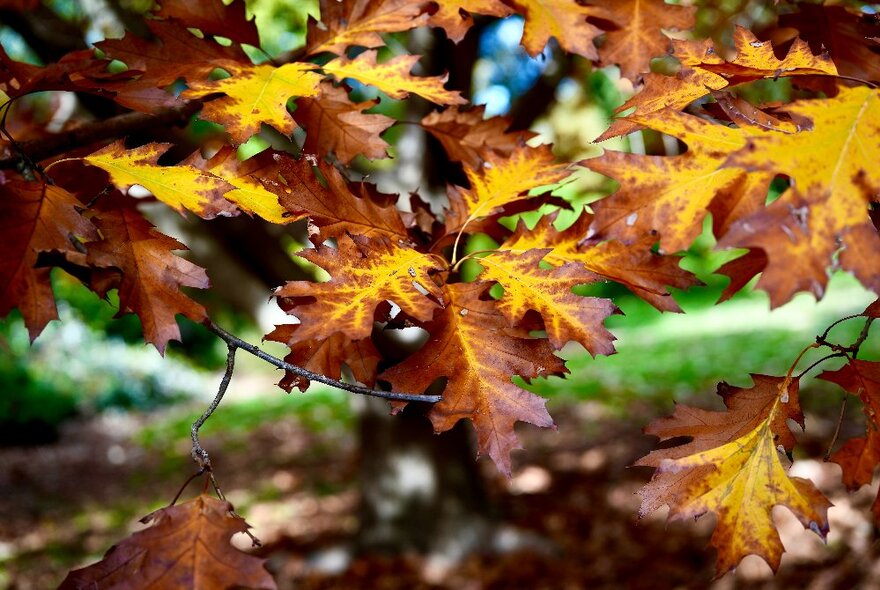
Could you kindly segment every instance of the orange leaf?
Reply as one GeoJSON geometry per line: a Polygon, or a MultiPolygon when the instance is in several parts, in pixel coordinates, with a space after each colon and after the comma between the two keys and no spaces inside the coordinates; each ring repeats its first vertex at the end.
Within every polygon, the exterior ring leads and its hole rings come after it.
{"type": "Polygon", "coordinates": [[[471,15],[475,14],[499,17],[506,17],[513,13],[512,9],[499,0],[450,0],[437,3],[438,7],[436,12],[430,16],[429,26],[443,28],[448,38],[458,44],[464,37],[467,31],[473,24],[473,19],[471,15]]]}
{"type": "Polygon", "coordinates": [[[396,122],[394,119],[380,114],[367,114],[362,111],[375,106],[374,102],[353,103],[349,100],[348,93],[341,87],[335,87],[330,83],[326,82],[320,85],[321,94],[318,98],[302,98],[298,100],[295,114],[298,124],[306,130],[306,140],[302,150],[306,153],[316,154],[321,158],[332,152],[342,164],[349,164],[359,153],[368,159],[387,158],[386,150],[390,145],[378,136],[396,122]]]}
{"type": "Polygon", "coordinates": [[[339,79],[352,78],[362,83],[374,86],[392,98],[405,99],[412,93],[438,104],[445,105],[465,104],[467,101],[456,91],[446,90],[443,86],[449,76],[423,77],[414,77],[409,72],[421,57],[416,55],[400,55],[380,64],[377,60],[378,51],[368,50],[351,59],[341,56],[320,67],[327,73],[339,79]]]}
{"type": "MultiPolygon", "coordinates": [[[[811,53],[806,43],[797,39],[783,60],[776,58],[770,42],[758,41],[748,29],[737,27],[734,33],[735,57],[725,61],[711,40],[693,41],[673,41],[673,54],[683,65],[676,76],[667,76],[654,73],[646,75],[644,88],[618,109],[619,113],[635,108],[635,112],[639,117],[666,110],[680,110],[698,98],[731,85],[760,79],[817,74],[837,75],[837,70],[827,55],[816,56],[811,53]]],[[[642,125],[636,118],[623,118],[614,122],[611,127],[595,141],[600,141],[630,132],[642,125]]]]}
{"type": "Polygon", "coordinates": [[[312,339],[324,340],[339,331],[352,340],[361,340],[369,337],[373,329],[375,310],[382,302],[392,301],[409,315],[421,321],[430,319],[442,299],[440,292],[429,273],[442,269],[436,258],[413,249],[395,244],[383,235],[373,239],[362,236],[343,236],[338,238],[338,249],[320,245],[316,250],[304,250],[297,254],[328,272],[332,278],[323,284],[306,281],[289,282],[275,291],[275,296],[282,298],[282,308],[298,317],[302,323],[295,333],[297,341],[312,339]]]}
{"type": "Polygon", "coordinates": [[[538,312],[542,317],[549,341],[554,349],[560,349],[569,341],[576,341],[593,355],[614,353],[613,335],[605,329],[603,323],[605,318],[617,310],[609,299],[577,296],[571,290],[575,285],[594,282],[597,277],[578,264],[568,264],[549,270],[539,268],[539,263],[550,250],[534,249],[516,253],[502,249],[477,260],[484,269],[479,278],[486,280],[496,281],[505,289],[497,308],[508,320],[512,326],[518,324],[531,309],[538,312]]]}
{"type": "Polygon", "coordinates": [[[247,20],[246,15],[246,8],[244,0],[234,0],[230,3],[225,3],[218,0],[195,2],[184,0],[161,0],[157,16],[177,19],[188,27],[196,28],[207,34],[225,37],[237,42],[251,45],[256,47],[260,46],[258,31],[253,19],[247,20]]]}
{"type": "Polygon", "coordinates": [[[226,97],[205,103],[201,117],[223,125],[236,143],[242,143],[258,132],[262,123],[270,125],[285,135],[291,135],[295,128],[295,124],[287,109],[287,101],[293,97],[318,96],[321,76],[315,72],[313,64],[297,62],[276,66],[266,64],[248,65],[236,62],[225,62],[220,65],[232,75],[227,78],[212,82],[194,83],[183,95],[187,97],[201,97],[215,93],[224,93],[226,97]]]}
{"type": "Polygon", "coordinates": [[[180,332],[175,315],[181,314],[198,323],[207,318],[205,309],[182,292],[181,287],[209,288],[209,280],[203,269],[171,252],[186,249],[184,245],[156,230],[136,209],[133,201],[118,194],[106,198],[100,204],[100,213],[94,220],[104,239],[87,243],[89,264],[106,270],[99,280],[101,286],[93,286],[102,296],[111,288],[119,288],[120,313],[130,310],[137,314],[141,321],[145,340],[155,345],[162,355],[169,340],[180,340],[180,332]]]}
{"type": "Polygon", "coordinates": [[[534,57],[541,53],[551,37],[555,38],[561,47],[566,51],[577,54],[592,60],[599,60],[593,40],[604,32],[600,29],[587,22],[587,18],[598,18],[611,19],[611,15],[603,8],[594,6],[584,6],[572,0],[510,0],[510,4],[525,18],[522,44],[530,56],[534,57]]]}
{"type": "Polygon", "coordinates": [[[747,389],[733,388],[724,384],[719,385],[719,392],[728,408],[727,412],[711,412],[679,405],[672,417],[656,421],[646,429],[646,433],[659,436],[662,441],[680,437],[691,437],[691,441],[682,445],[654,451],[636,464],[658,467],[654,477],[639,493],[644,498],[640,512],[644,515],[668,503],[670,520],[694,518],[711,511],[718,519],[711,543],[718,549],[717,575],[722,575],[736,566],[746,555],[755,554],[765,559],[774,571],[778,568],[783,547],[771,516],[772,509],[779,504],[788,507],[805,527],[824,537],[828,530],[827,511],[831,504],[809,481],[788,476],[779,458],[779,450],[790,451],[796,441],[785,421],[791,419],[803,426],[803,417],[799,406],[797,381],[754,374],[755,385],[747,389]]]}
{"type": "Polygon", "coordinates": [[[50,267],[34,268],[40,252],[61,252],[67,259],[83,257],[70,238],[97,239],[97,233],[93,225],[79,214],[77,208],[82,206],[76,198],[61,187],[16,179],[4,183],[0,175],[0,276],[0,317],[5,317],[15,306],[20,310],[32,341],[40,334],[48,322],[58,317],[50,281],[50,267]]]}
{"type": "Polygon", "coordinates": [[[546,340],[517,337],[510,332],[507,321],[497,310],[494,302],[481,300],[480,296],[486,289],[487,283],[447,284],[443,292],[447,306],[434,321],[424,326],[431,336],[421,349],[401,363],[390,368],[380,375],[380,379],[389,381],[396,391],[423,392],[440,377],[448,378],[442,401],[431,407],[428,415],[437,433],[449,430],[461,419],[468,418],[473,422],[477,435],[479,454],[489,456],[501,472],[510,477],[510,452],[519,446],[513,427],[518,420],[545,427],[554,425],[542,399],[511,383],[512,374],[527,378],[567,372],[562,361],[554,355],[546,340]]]}
{"type": "Polygon", "coordinates": [[[605,41],[599,48],[599,60],[601,65],[616,64],[620,66],[622,76],[634,80],[639,79],[642,74],[650,71],[650,59],[666,54],[671,42],[663,33],[662,29],[672,29],[683,30],[693,28],[695,8],[691,7],[667,4],[662,0],[595,0],[593,3],[606,9],[619,28],[606,32],[605,41]]]}
{"type": "Polygon", "coordinates": [[[325,52],[342,54],[347,47],[357,45],[371,48],[385,45],[381,34],[405,31],[427,24],[430,3],[408,0],[320,0],[320,7],[322,28],[313,18],[309,19],[306,46],[306,51],[309,55],[325,52]]]}
{"type": "Polygon", "coordinates": [[[196,588],[210,588],[223,589],[235,586],[275,590],[276,584],[264,566],[265,561],[235,549],[229,541],[234,534],[246,531],[249,527],[242,518],[230,515],[232,504],[202,495],[184,503],[163,508],[143,518],[141,522],[153,524],[148,528],[137,532],[109,549],[102,560],[88,567],[72,571],[61,584],[59,590],[84,590],[92,588],[109,588],[129,590],[160,588],[171,590],[190,590],[196,588]]]}

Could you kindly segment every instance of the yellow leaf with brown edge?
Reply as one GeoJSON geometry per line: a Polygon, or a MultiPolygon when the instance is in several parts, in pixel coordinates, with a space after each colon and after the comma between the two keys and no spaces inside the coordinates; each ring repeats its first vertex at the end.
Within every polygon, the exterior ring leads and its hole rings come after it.
{"type": "Polygon", "coordinates": [[[227,216],[235,214],[236,208],[221,197],[234,188],[231,183],[213,174],[190,165],[160,166],[157,159],[170,148],[170,144],[158,143],[147,144],[133,149],[126,149],[122,141],[118,141],[83,158],[86,163],[100,168],[109,173],[112,183],[124,191],[134,185],[139,185],[147,189],[159,200],[179,211],[189,210],[206,219],[221,215],[227,216]]]}
{"type": "MultiPolygon", "coordinates": [[[[622,113],[634,108],[637,115],[644,116],[666,110],[680,110],[698,98],[733,85],[760,79],[807,75],[837,75],[837,68],[827,55],[815,55],[811,53],[808,44],[797,38],[783,59],[776,58],[770,41],[760,41],[747,29],[738,26],[734,32],[734,46],[735,56],[727,60],[722,57],[721,52],[711,40],[689,41],[673,40],[673,54],[683,66],[674,77],[653,73],[646,74],[644,87],[616,111],[622,113]]],[[[636,130],[642,125],[636,118],[629,116],[617,120],[596,141],[600,141],[636,130]]]]}
{"type": "Polygon", "coordinates": [[[424,327],[431,334],[424,346],[405,360],[380,374],[379,379],[389,381],[396,391],[422,392],[443,376],[448,379],[441,401],[430,408],[428,415],[437,433],[449,430],[462,419],[471,419],[476,430],[478,453],[490,457],[502,473],[509,477],[511,472],[510,452],[520,446],[513,427],[517,420],[548,428],[554,424],[545,407],[545,400],[519,387],[512,382],[513,374],[527,378],[566,373],[562,360],[554,355],[547,341],[512,332],[506,319],[497,311],[494,301],[481,299],[489,283],[479,282],[447,284],[443,290],[446,308],[424,327]]]}
{"type": "Polygon", "coordinates": [[[772,509],[778,505],[788,507],[804,526],[824,538],[828,531],[827,509],[832,505],[808,480],[789,476],[779,457],[781,451],[789,453],[796,442],[787,424],[789,419],[803,425],[803,415],[800,410],[797,381],[784,378],[754,375],[755,385],[750,388],[734,388],[721,383],[718,390],[728,408],[726,412],[712,412],[678,405],[673,416],[655,422],[646,429],[646,433],[658,435],[663,441],[686,436],[691,442],[654,451],[636,464],[658,467],[654,477],[639,493],[644,500],[639,514],[644,515],[666,504],[670,507],[669,520],[696,518],[711,511],[716,517],[716,526],[711,542],[718,552],[716,572],[720,576],[736,566],[747,555],[754,554],[763,558],[776,571],[784,549],[772,518],[772,509]]]}
{"type": "Polygon", "coordinates": [[[674,287],[683,290],[700,283],[695,276],[678,266],[682,258],[676,256],[659,254],[652,250],[657,238],[653,236],[644,236],[630,245],[618,241],[587,238],[594,217],[584,211],[575,223],[563,230],[558,230],[554,225],[556,214],[543,216],[533,229],[529,229],[521,219],[514,233],[501,246],[502,250],[520,254],[532,249],[542,248],[548,251],[542,261],[555,266],[576,263],[601,278],[621,283],[662,311],[681,311],[666,287],[674,287]]]}
{"type": "Polygon", "coordinates": [[[613,341],[614,337],[603,325],[605,318],[614,313],[617,309],[609,299],[578,296],[571,291],[575,285],[594,282],[598,277],[578,264],[568,264],[551,269],[543,269],[538,265],[550,249],[535,249],[516,253],[501,249],[477,261],[484,270],[478,277],[483,280],[497,281],[504,289],[504,293],[498,303],[498,309],[512,325],[517,325],[531,309],[541,314],[548,339],[555,350],[561,349],[568,341],[576,341],[594,356],[601,354],[609,355],[614,353],[613,341]]]}
{"type": "Polygon", "coordinates": [[[880,90],[865,87],[840,88],[837,96],[829,99],[803,100],[786,105],[782,110],[798,120],[810,122],[810,128],[794,134],[771,131],[752,132],[745,147],[731,154],[725,165],[746,170],[751,175],[786,174],[792,179],[792,187],[767,208],[741,220],[718,243],[724,247],[736,246],[763,249],[769,259],[758,286],[769,290],[774,306],[786,301],[797,291],[808,290],[821,297],[828,279],[826,270],[834,261],[835,253],[843,246],[837,262],[841,268],[851,271],[869,288],[880,289],[880,237],[870,219],[870,208],[877,200],[880,176],[880,90]],[[793,267],[801,269],[796,273],[790,272],[793,267]]]}
{"type": "Polygon", "coordinates": [[[338,239],[338,249],[320,245],[317,249],[301,251],[298,255],[328,272],[332,278],[327,282],[295,281],[289,282],[274,292],[284,310],[299,317],[302,326],[296,331],[296,340],[325,339],[341,331],[351,340],[367,339],[372,332],[376,307],[386,301],[392,301],[408,314],[419,320],[428,321],[442,302],[441,292],[430,275],[431,271],[442,270],[445,265],[439,258],[395,243],[383,235],[373,239],[362,236],[341,235],[338,239]]]}
{"type": "Polygon", "coordinates": [[[314,71],[314,64],[298,62],[276,66],[268,64],[254,65],[228,61],[221,65],[230,73],[230,77],[218,81],[197,83],[184,93],[184,97],[202,97],[218,92],[227,96],[204,103],[201,117],[223,125],[235,143],[243,143],[259,131],[262,123],[272,126],[284,135],[290,135],[297,126],[287,109],[287,101],[293,97],[310,97],[318,95],[322,76],[314,71]]]}
{"type": "Polygon", "coordinates": [[[231,514],[232,504],[206,495],[202,495],[192,500],[160,509],[143,518],[141,522],[151,524],[148,528],[134,533],[112,547],[101,561],[87,567],[70,572],[60,586],[60,590],[72,590],[86,588],[122,588],[136,590],[151,588],[181,589],[186,588],[228,588],[234,586],[270,590],[278,588],[264,565],[265,560],[248,554],[232,546],[230,539],[234,534],[246,531],[250,527],[242,518],[231,514]]]}
{"type": "Polygon", "coordinates": [[[746,172],[737,167],[725,167],[727,156],[746,147],[751,130],[731,128],[675,111],[664,111],[647,115],[633,115],[630,120],[682,140],[689,146],[685,153],[675,156],[648,156],[608,151],[598,158],[582,161],[581,165],[617,180],[621,186],[615,193],[596,204],[595,232],[600,235],[627,241],[636,240],[646,235],[659,235],[660,247],[673,252],[687,249],[701,231],[701,222],[709,211],[715,213],[714,221],[716,229],[726,227],[727,219],[754,211],[763,206],[766,193],[765,184],[772,178],[772,174],[747,177],[746,172]]]}
{"type": "Polygon", "coordinates": [[[411,94],[416,94],[432,102],[442,105],[453,105],[464,104],[468,102],[456,91],[447,90],[443,86],[449,76],[421,77],[414,76],[409,72],[421,57],[416,55],[400,55],[382,63],[377,62],[378,51],[364,51],[352,60],[341,56],[320,67],[327,73],[334,76],[338,79],[351,78],[365,84],[374,86],[392,98],[399,99],[407,98],[411,94]]]}
{"type": "Polygon", "coordinates": [[[470,184],[470,189],[450,192],[450,206],[446,221],[446,230],[448,234],[462,230],[468,223],[496,212],[502,207],[516,201],[529,198],[529,192],[536,188],[561,182],[571,175],[569,164],[556,162],[549,146],[543,145],[535,148],[524,146],[514,150],[509,156],[497,155],[491,156],[477,169],[465,165],[464,170],[470,184]]]}

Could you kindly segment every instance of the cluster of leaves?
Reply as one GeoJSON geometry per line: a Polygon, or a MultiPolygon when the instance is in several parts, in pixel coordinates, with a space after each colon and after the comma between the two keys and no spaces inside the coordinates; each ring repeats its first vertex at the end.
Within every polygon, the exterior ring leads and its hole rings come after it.
{"type": "MultiPolygon", "coordinates": [[[[267,337],[290,346],[287,362],[338,380],[344,364],[361,383],[417,393],[442,386],[442,400],[426,412],[438,433],[467,418],[476,429],[479,450],[508,475],[516,421],[552,426],[543,401],[512,381],[566,373],[554,351],[573,340],[594,355],[613,353],[613,337],[602,325],[616,307],[607,299],[574,295],[573,286],[609,280],[619,282],[663,311],[677,311],[667,287],[685,288],[696,283],[672,254],[689,246],[709,213],[721,248],[746,247],[749,253],[725,266],[733,293],[757,275],[776,306],[803,289],[821,296],[831,266],[848,270],[880,292],[880,245],[876,222],[880,121],[876,41],[873,24],[841,7],[786,4],[772,43],[737,28],[732,48],[687,38],[695,8],[650,0],[593,0],[583,4],[553,0],[473,0],[437,3],[403,0],[321,2],[321,21],[310,20],[304,49],[284,64],[252,62],[243,46],[259,47],[259,31],[245,16],[244,3],[165,1],[146,22],[152,36],[105,40],[42,68],[20,63],[0,52],[0,90],[13,100],[37,91],[54,90],[96,94],[131,110],[168,120],[194,112],[226,129],[224,139],[171,165],[159,161],[172,146],[155,142],[130,148],[122,139],[95,149],[94,140],[124,136],[129,114],[102,122],[98,137],[72,128],[69,138],[92,138],[31,160],[29,147],[52,137],[37,121],[15,120],[2,149],[23,167],[0,175],[0,316],[19,308],[33,339],[56,314],[49,278],[50,266],[64,267],[100,295],[118,288],[121,311],[139,315],[146,339],[161,351],[180,334],[175,315],[208,323],[207,310],[183,292],[182,287],[208,288],[205,270],[173,253],[185,247],[146,221],[129,189],[140,185],[166,206],[207,219],[246,213],[280,225],[306,219],[313,247],[299,255],[330,274],[327,282],[291,281],[274,292],[280,306],[300,322],[280,326],[267,337]],[[405,54],[379,61],[386,34],[427,26],[441,28],[452,41],[462,40],[475,15],[504,17],[518,12],[525,20],[522,44],[534,56],[554,37],[562,49],[600,65],[614,64],[639,87],[604,138],[647,128],[681,140],[687,149],[678,155],[640,155],[611,152],[579,164],[618,180],[620,189],[566,226],[552,213],[531,228],[521,219],[513,230],[498,220],[547,206],[566,207],[552,192],[571,179],[571,164],[556,162],[549,147],[529,145],[530,132],[509,130],[504,118],[486,119],[439,76],[413,76],[419,57],[405,54]],[[379,136],[396,121],[368,111],[376,103],[351,101],[348,80],[374,87],[393,100],[416,96],[443,107],[419,122],[461,166],[466,186],[448,186],[448,205],[439,213],[416,194],[398,208],[399,197],[347,178],[343,169],[358,155],[383,159],[389,145],[379,136]],[[428,334],[424,346],[403,361],[387,367],[372,338],[378,325],[387,330],[419,327],[428,334]],[[243,160],[237,148],[266,126],[290,137],[299,127],[305,133],[297,154],[270,149],[243,160]],[[746,99],[750,82],[789,79],[799,99],[787,104],[755,105],[746,99]],[[463,256],[462,244],[476,233],[488,234],[499,246],[463,256]],[[671,75],[650,72],[650,60],[669,51],[679,70],[671,75]],[[466,281],[459,270],[467,258],[481,267],[476,280],[466,281]],[[770,182],[782,178],[785,190],[768,205],[770,182]]],[[[667,503],[674,517],[716,512],[720,574],[755,552],[777,566],[781,548],[769,514],[777,503],[791,507],[809,529],[827,531],[827,502],[809,483],[788,477],[776,451],[795,445],[785,420],[801,421],[795,378],[758,377],[752,390],[720,389],[730,411],[708,414],[682,407],[650,431],[664,438],[692,437],[684,446],[657,451],[642,461],[659,469],[643,493],[645,513],[667,503]]],[[[74,588],[162,563],[167,575],[191,580],[207,558],[196,547],[186,559],[162,560],[166,542],[188,547],[224,541],[235,529],[215,502],[203,499],[161,512],[154,527],[116,547],[101,564],[68,578],[74,588]]],[[[849,486],[865,484],[880,456],[873,412],[870,431],[837,453],[849,486]]],[[[875,405],[877,365],[855,359],[856,346],[845,369],[826,377],[875,405]]],[[[309,382],[290,372],[279,385],[305,390],[309,382]]],[[[261,572],[236,582],[271,588],[261,572]]]]}

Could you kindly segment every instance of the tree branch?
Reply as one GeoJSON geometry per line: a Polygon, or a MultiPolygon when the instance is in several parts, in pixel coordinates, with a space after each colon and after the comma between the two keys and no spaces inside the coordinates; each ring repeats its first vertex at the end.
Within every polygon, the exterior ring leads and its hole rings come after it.
{"type": "MultiPolygon", "coordinates": [[[[34,161],[39,161],[65,152],[78,147],[82,147],[100,141],[113,138],[118,138],[154,127],[166,126],[185,122],[202,108],[204,100],[193,100],[176,107],[163,109],[154,114],[135,112],[127,113],[103,120],[87,124],[67,132],[47,137],[18,143],[18,149],[34,161]]],[[[22,160],[22,155],[9,149],[0,152],[0,169],[15,169],[22,160]]]]}
{"type": "Polygon", "coordinates": [[[425,395],[404,393],[376,390],[361,386],[347,383],[313,372],[268,354],[256,346],[245,341],[231,334],[207,319],[203,324],[207,329],[225,341],[230,349],[239,348],[275,366],[307,379],[325,384],[351,393],[398,401],[409,401],[435,403],[441,401],[442,397],[438,395],[425,395]]]}
{"type": "Polygon", "coordinates": [[[221,380],[217,394],[209,406],[199,419],[193,423],[191,428],[192,448],[192,459],[198,463],[202,471],[211,471],[212,468],[208,454],[200,445],[199,436],[199,430],[205,422],[213,413],[217,408],[221,402],[225,394],[234,372],[234,363],[237,347],[232,344],[228,344],[228,352],[226,370],[221,380]]]}

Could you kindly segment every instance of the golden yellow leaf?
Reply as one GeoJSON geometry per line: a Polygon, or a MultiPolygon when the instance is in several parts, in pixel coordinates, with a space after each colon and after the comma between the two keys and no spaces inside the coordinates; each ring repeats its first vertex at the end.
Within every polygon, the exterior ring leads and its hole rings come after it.
{"type": "Polygon", "coordinates": [[[497,307],[512,325],[517,325],[531,309],[541,314],[548,338],[554,349],[561,349],[568,341],[577,341],[594,356],[613,354],[613,336],[603,325],[604,319],[617,309],[609,299],[578,296],[571,291],[573,286],[595,281],[597,277],[579,264],[568,264],[552,269],[542,269],[539,265],[542,258],[548,253],[549,249],[534,249],[524,252],[496,251],[478,260],[484,271],[479,275],[481,279],[495,281],[502,285],[504,292],[497,307]]]}
{"type": "Polygon", "coordinates": [[[772,509],[779,504],[789,508],[805,527],[824,537],[828,530],[827,510],[831,504],[809,481],[789,476],[779,457],[780,451],[789,453],[795,441],[786,421],[790,419],[803,425],[803,417],[799,407],[797,381],[784,378],[754,375],[755,386],[741,390],[722,384],[718,388],[729,410],[725,412],[714,412],[679,406],[672,417],[656,421],[645,431],[666,440],[689,436],[691,442],[655,451],[637,464],[658,467],[655,477],[639,492],[643,496],[642,515],[667,503],[670,507],[669,519],[696,518],[708,512],[715,514],[717,521],[712,543],[718,551],[717,574],[722,575],[736,566],[746,555],[755,554],[766,560],[774,570],[778,568],[783,547],[772,518],[772,509]]]}
{"type": "Polygon", "coordinates": [[[85,162],[106,171],[115,185],[124,190],[134,185],[142,186],[151,192],[156,198],[181,212],[187,209],[206,219],[221,215],[233,215],[236,209],[221,197],[233,188],[232,184],[213,174],[190,165],[160,166],[157,162],[160,156],[169,148],[171,144],[155,143],[147,144],[131,150],[126,149],[122,141],[118,141],[83,158],[85,162]]]}
{"type": "Polygon", "coordinates": [[[629,245],[618,241],[587,238],[594,217],[584,211],[574,224],[562,231],[554,228],[555,214],[542,217],[534,228],[530,230],[522,220],[516,230],[502,245],[502,250],[520,254],[532,249],[543,249],[547,252],[542,261],[557,266],[576,263],[599,278],[613,280],[626,286],[643,299],[663,311],[680,311],[676,302],[670,295],[667,286],[686,289],[699,283],[694,276],[679,266],[680,257],[660,254],[653,251],[655,237],[648,235],[629,245]]]}
{"type": "Polygon", "coordinates": [[[338,249],[320,245],[316,250],[303,250],[299,255],[327,271],[332,278],[326,282],[292,281],[276,290],[275,295],[282,299],[282,308],[300,318],[301,326],[295,333],[297,340],[325,339],[341,331],[351,340],[367,339],[372,332],[376,307],[390,300],[411,316],[422,321],[429,320],[442,301],[442,295],[429,272],[443,269],[438,258],[394,243],[384,236],[374,239],[358,236],[343,235],[338,238],[338,249]]]}
{"type": "Polygon", "coordinates": [[[471,186],[468,190],[450,190],[450,209],[447,215],[446,224],[446,233],[455,233],[472,221],[495,213],[502,207],[516,201],[529,198],[529,191],[539,187],[557,183],[567,178],[572,173],[567,163],[556,163],[549,146],[543,145],[536,148],[524,146],[513,151],[509,156],[495,155],[486,160],[478,170],[465,165],[465,172],[471,186]]]}
{"type": "Polygon", "coordinates": [[[297,62],[276,67],[268,64],[254,65],[228,61],[221,66],[232,75],[219,81],[197,83],[183,94],[187,97],[201,97],[215,93],[224,93],[225,97],[205,103],[201,117],[223,125],[236,143],[243,143],[259,131],[262,123],[270,125],[282,133],[289,135],[295,128],[295,122],[286,109],[288,100],[292,97],[309,97],[318,95],[321,75],[313,71],[315,66],[309,63],[297,62]]]}
{"type": "Polygon", "coordinates": [[[447,0],[437,3],[438,7],[436,12],[431,15],[428,24],[433,27],[439,27],[444,29],[448,38],[456,43],[460,42],[464,37],[467,31],[473,24],[473,14],[488,15],[499,17],[507,17],[514,11],[500,0],[447,0]]]}
{"type": "Polygon", "coordinates": [[[443,86],[449,76],[425,77],[415,77],[409,72],[421,57],[416,55],[400,55],[382,63],[377,63],[377,51],[365,51],[353,59],[339,57],[322,66],[323,70],[339,79],[352,78],[362,83],[374,86],[392,98],[401,99],[408,97],[410,93],[416,94],[432,102],[443,105],[453,105],[464,104],[468,102],[456,91],[447,90],[443,86]]]}
{"type": "Polygon", "coordinates": [[[384,45],[383,34],[409,30],[427,24],[430,3],[407,0],[321,0],[320,5],[322,27],[317,26],[314,20],[310,18],[305,49],[309,55],[325,52],[342,54],[347,47],[355,45],[372,48],[384,45]]]}

